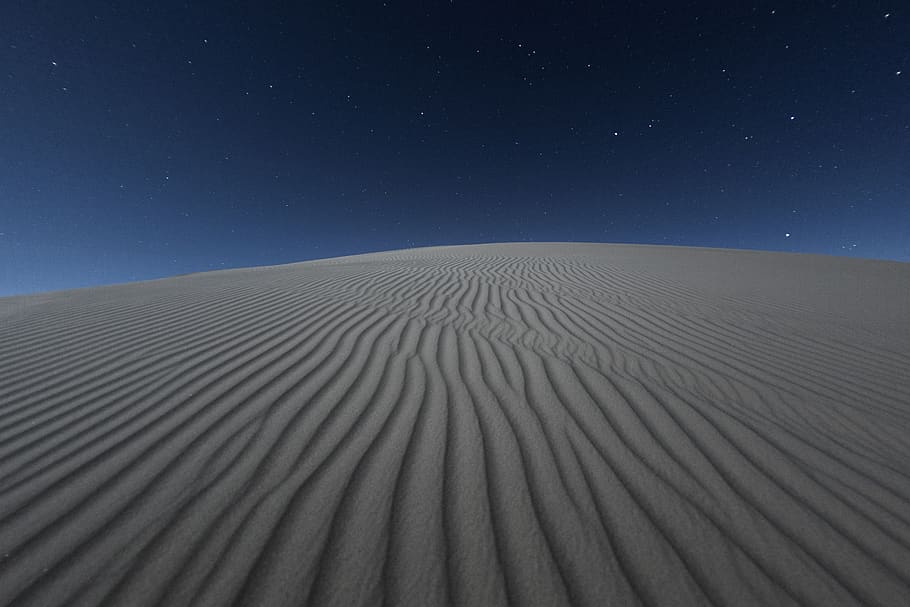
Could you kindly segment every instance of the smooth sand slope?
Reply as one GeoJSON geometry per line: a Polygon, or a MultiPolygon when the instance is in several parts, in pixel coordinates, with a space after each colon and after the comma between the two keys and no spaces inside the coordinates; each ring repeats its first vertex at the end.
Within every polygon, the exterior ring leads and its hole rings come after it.
{"type": "Polygon", "coordinates": [[[272,267],[215,272],[136,284],[0,299],[0,605],[477,605],[910,605],[910,264],[740,251],[608,245],[508,244],[410,250],[272,267]]]}

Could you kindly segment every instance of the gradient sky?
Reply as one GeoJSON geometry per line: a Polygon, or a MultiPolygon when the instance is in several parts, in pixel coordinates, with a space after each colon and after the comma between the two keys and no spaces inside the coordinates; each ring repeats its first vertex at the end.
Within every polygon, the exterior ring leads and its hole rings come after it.
{"type": "Polygon", "coordinates": [[[131,2],[6,0],[0,20],[0,295],[136,280],[227,267],[259,265],[426,245],[525,240],[657,243],[810,252],[910,261],[910,6],[905,2],[438,2],[131,2]]]}

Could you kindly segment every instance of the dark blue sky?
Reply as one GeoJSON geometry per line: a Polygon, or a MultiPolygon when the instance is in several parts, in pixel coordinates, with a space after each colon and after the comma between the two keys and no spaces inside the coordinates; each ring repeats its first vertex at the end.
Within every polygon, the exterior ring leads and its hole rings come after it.
{"type": "Polygon", "coordinates": [[[136,280],[225,267],[271,264],[410,246],[518,240],[628,242],[754,248],[910,260],[910,7],[904,2],[427,2],[64,2],[8,0],[0,18],[0,295],[136,280]]]}

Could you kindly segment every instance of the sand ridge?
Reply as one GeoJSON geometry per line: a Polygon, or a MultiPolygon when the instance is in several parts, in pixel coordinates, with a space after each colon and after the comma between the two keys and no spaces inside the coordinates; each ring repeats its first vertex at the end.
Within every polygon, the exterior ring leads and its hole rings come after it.
{"type": "Polygon", "coordinates": [[[202,274],[124,285],[0,299],[0,605],[787,605],[910,605],[910,281],[910,264],[813,256],[668,247],[548,243],[438,247],[202,274]]]}

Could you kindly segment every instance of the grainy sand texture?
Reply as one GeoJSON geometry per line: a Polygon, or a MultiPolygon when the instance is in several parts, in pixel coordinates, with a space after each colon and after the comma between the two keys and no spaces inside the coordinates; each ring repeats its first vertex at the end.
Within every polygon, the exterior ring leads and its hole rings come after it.
{"type": "Polygon", "coordinates": [[[547,243],[439,247],[184,276],[148,282],[0,299],[0,605],[514,606],[691,605],[910,605],[910,264],[793,254],[645,246],[547,243]]]}

